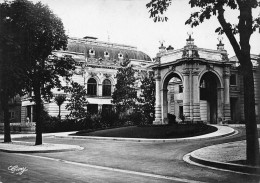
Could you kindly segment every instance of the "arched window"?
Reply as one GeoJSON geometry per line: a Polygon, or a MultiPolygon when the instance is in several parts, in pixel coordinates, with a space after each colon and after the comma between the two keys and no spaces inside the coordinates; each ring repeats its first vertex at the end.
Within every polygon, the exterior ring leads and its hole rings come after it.
{"type": "Polygon", "coordinates": [[[111,84],[110,80],[106,79],[103,81],[103,96],[111,96],[111,84]]]}
{"type": "Polygon", "coordinates": [[[94,78],[90,78],[88,81],[87,86],[87,94],[90,95],[97,95],[97,83],[95,79],[94,78]]]}

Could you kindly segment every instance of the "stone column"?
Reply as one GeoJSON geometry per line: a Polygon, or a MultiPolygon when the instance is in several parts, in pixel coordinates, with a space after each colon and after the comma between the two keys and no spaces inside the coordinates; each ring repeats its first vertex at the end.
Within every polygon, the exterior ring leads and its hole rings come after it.
{"type": "Polygon", "coordinates": [[[30,108],[31,111],[30,122],[33,122],[33,118],[34,116],[33,111],[33,107],[35,106],[31,105],[30,108]]]}
{"type": "Polygon", "coordinates": [[[97,96],[103,96],[102,89],[102,84],[97,84],[97,96]]]}
{"type": "Polygon", "coordinates": [[[183,82],[183,112],[185,116],[186,119],[190,119],[190,88],[189,83],[190,85],[189,80],[189,71],[184,71],[183,74],[184,81],[183,82]]]}
{"type": "Polygon", "coordinates": [[[157,125],[162,124],[162,118],[161,101],[161,78],[159,69],[157,69],[156,72],[155,78],[156,84],[155,99],[156,97],[155,102],[155,120],[153,122],[154,125],[157,125]]]}
{"type": "Polygon", "coordinates": [[[170,95],[170,101],[169,99],[170,103],[170,109],[169,113],[174,114],[175,114],[175,104],[174,93],[174,89],[172,85],[170,88],[170,93],[169,91],[170,95]]]}
{"type": "Polygon", "coordinates": [[[224,120],[229,120],[231,119],[230,104],[230,93],[229,89],[230,85],[230,74],[229,69],[230,68],[226,67],[224,69],[224,120]]]}
{"type": "Polygon", "coordinates": [[[167,117],[168,109],[168,96],[167,98],[168,94],[168,90],[166,89],[161,89],[161,96],[162,102],[161,100],[162,106],[162,112],[163,110],[162,117],[162,123],[164,124],[168,124],[168,115],[167,117]]]}
{"type": "Polygon", "coordinates": [[[193,99],[193,106],[192,104],[193,110],[193,121],[201,121],[200,114],[200,109],[199,92],[200,88],[199,87],[199,83],[198,76],[199,72],[197,71],[193,71],[193,99]]]}
{"type": "Polygon", "coordinates": [[[217,121],[218,125],[220,122],[220,118],[222,122],[223,119],[224,117],[223,107],[224,103],[224,88],[218,88],[217,95],[217,105],[218,117],[219,119],[217,121]]]}

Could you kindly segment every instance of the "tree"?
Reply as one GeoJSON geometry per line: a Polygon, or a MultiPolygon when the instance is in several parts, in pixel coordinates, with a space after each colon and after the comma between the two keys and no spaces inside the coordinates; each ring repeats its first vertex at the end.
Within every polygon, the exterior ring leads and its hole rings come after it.
{"type": "Polygon", "coordinates": [[[9,105],[9,101],[14,97],[19,94],[23,94],[22,74],[24,71],[25,62],[22,60],[20,60],[21,46],[14,41],[22,36],[21,31],[18,35],[16,31],[18,26],[9,23],[8,14],[8,8],[7,4],[3,3],[4,4],[0,4],[0,104],[0,108],[2,108],[4,115],[4,142],[11,142],[10,126],[9,105]]]}
{"type": "Polygon", "coordinates": [[[19,65],[18,59],[19,47],[10,39],[9,38],[10,35],[5,37],[1,30],[0,37],[0,105],[1,109],[2,108],[4,116],[4,142],[11,142],[10,125],[10,123],[9,118],[10,120],[9,111],[9,103],[10,99],[14,97],[18,94],[22,94],[22,87],[21,83],[19,79],[21,67],[17,67],[15,66],[19,65]]]}
{"type": "Polygon", "coordinates": [[[66,96],[64,95],[59,95],[55,97],[54,100],[57,105],[58,105],[59,109],[59,111],[58,118],[61,119],[61,114],[60,116],[61,110],[61,106],[66,100],[66,96]]]}
{"type": "Polygon", "coordinates": [[[152,74],[147,73],[147,74],[141,81],[142,85],[141,86],[141,94],[139,98],[138,97],[139,106],[141,107],[139,107],[142,111],[143,115],[144,113],[145,122],[151,124],[154,119],[154,114],[155,108],[154,110],[155,100],[155,81],[152,74]]]}
{"type": "Polygon", "coordinates": [[[137,98],[137,93],[135,88],[134,85],[135,80],[136,80],[134,76],[135,72],[132,65],[128,64],[131,62],[127,59],[121,64],[121,68],[119,68],[116,76],[117,80],[117,82],[115,86],[115,89],[112,95],[112,103],[115,104],[115,105],[117,112],[122,113],[126,112],[130,109],[132,109],[136,106],[135,105],[137,98]]]}
{"type": "Polygon", "coordinates": [[[70,70],[74,68],[72,59],[68,57],[60,58],[53,56],[51,60],[48,59],[53,50],[65,49],[67,45],[67,39],[62,22],[47,6],[42,4],[39,2],[35,4],[26,0],[16,0],[9,2],[6,1],[2,4],[6,10],[5,19],[8,25],[15,25],[16,28],[14,34],[16,36],[14,40],[21,48],[20,60],[25,61],[26,72],[23,73],[24,86],[27,92],[33,92],[34,95],[32,99],[36,105],[36,113],[35,117],[36,121],[36,140],[35,144],[38,145],[42,144],[42,123],[41,119],[42,103],[42,99],[49,101],[52,96],[51,89],[55,87],[61,87],[59,75],[68,79],[71,74],[70,70]]]}
{"type": "MultiPolygon", "coordinates": [[[[243,77],[244,89],[244,98],[246,99],[244,105],[244,109],[246,125],[247,155],[247,163],[251,165],[255,165],[259,164],[259,147],[257,129],[256,121],[255,104],[254,82],[253,75],[253,68],[250,55],[250,38],[253,32],[259,29],[260,17],[253,18],[252,14],[252,10],[260,6],[260,2],[256,0],[220,0],[222,1],[214,0],[190,0],[189,3],[191,6],[191,8],[196,8],[200,10],[192,13],[190,17],[185,24],[189,24],[193,27],[198,25],[206,19],[210,19],[212,16],[216,16],[221,26],[217,28],[215,32],[226,35],[229,41],[232,46],[240,64],[241,69],[243,77]],[[240,14],[238,18],[238,23],[234,24],[227,21],[225,15],[225,11],[229,8],[231,12],[231,10],[238,10],[240,14]],[[237,33],[239,36],[239,43],[235,37],[237,33]]],[[[152,0],[146,5],[149,9],[150,17],[154,19],[154,21],[167,21],[167,17],[163,16],[163,14],[171,4],[173,0],[152,0]]]]}
{"type": "Polygon", "coordinates": [[[70,117],[78,119],[82,119],[86,117],[87,115],[87,113],[86,108],[88,103],[87,100],[87,92],[84,86],[81,85],[76,82],[71,81],[71,86],[68,86],[64,87],[64,91],[67,93],[71,94],[71,95],[68,100],[69,103],[66,106],[66,110],[67,108],[70,112],[70,114],[66,117],[70,117]]]}

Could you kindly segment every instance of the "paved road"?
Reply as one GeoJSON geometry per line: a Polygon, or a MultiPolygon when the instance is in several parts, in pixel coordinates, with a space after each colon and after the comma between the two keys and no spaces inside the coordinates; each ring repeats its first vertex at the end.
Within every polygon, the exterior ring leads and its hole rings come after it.
{"type": "MultiPolygon", "coordinates": [[[[212,140],[204,140],[185,142],[157,143],[111,141],[95,140],[62,139],[54,138],[44,138],[44,142],[49,143],[71,144],[83,146],[85,149],[81,151],[75,151],[54,153],[20,154],[0,153],[0,181],[4,182],[192,182],[232,182],[236,183],[241,182],[259,182],[260,178],[252,176],[217,170],[197,166],[186,163],[182,159],[184,155],[196,149],[206,146],[219,143],[231,141],[240,140],[244,138],[244,132],[238,135],[212,140]],[[29,170],[20,175],[14,174],[7,168],[11,165],[17,165],[20,167],[25,167],[29,170]]],[[[34,141],[34,139],[25,139],[28,141],[34,141]]]]}

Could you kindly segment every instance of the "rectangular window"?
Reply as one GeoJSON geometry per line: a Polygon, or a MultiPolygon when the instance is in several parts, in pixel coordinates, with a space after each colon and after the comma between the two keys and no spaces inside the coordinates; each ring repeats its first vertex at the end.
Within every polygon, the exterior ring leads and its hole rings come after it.
{"type": "Polygon", "coordinates": [[[237,85],[237,78],[236,74],[231,74],[230,79],[230,85],[237,85]]]}
{"type": "Polygon", "coordinates": [[[98,104],[88,104],[87,107],[87,112],[91,114],[97,114],[98,112],[98,104]]]}
{"type": "Polygon", "coordinates": [[[102,112],[107,113],[111,113],[112,109],[112,105],[108,105],[104,104],[102,106],[102,112]]]}
{"type": "Polygon", "coordinates": [[[183,115],[183,106],[179,106],[179,118],[182,119],[183,115]]]}

